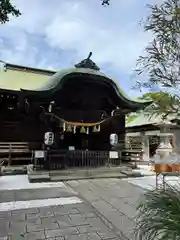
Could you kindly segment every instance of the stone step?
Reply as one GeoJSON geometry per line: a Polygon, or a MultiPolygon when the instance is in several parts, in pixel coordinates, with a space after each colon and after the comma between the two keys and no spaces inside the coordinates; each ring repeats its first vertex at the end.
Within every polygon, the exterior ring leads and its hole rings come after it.
{"type": "Polygon", "coordinates": [[[75,175],[65,176],[54,176],[50,177],[50,180],[54,182],[59,181],[64,181],[75,180],[92,179],[101,179],[106,178],[104,179],[111,178],[118,178],[123,179],[121,178],[126,178],[126,175],[125,175],[121,173],[114,173],[108,174],[110,173],[105,173],[103,174],[94,175],[82,176],[75,175]]]}
{"type": "Polygon", "coordinates": [[[88,179],[117,178],[121,178],[136,177],[140,177],[145,176],[140,173],[141,172],[135,171],[133,171],[129,169],[124,168],[120,168],[116,169],[117,168],[101,169],[89,169],[83,170],[81,169],[71,170],[47,171],[34,171],[31,167],[31,172],[29,169],[28,172],[28,177],[30,182],[38,182],[57,181],[80,180],[84,179],[88,179]]]}
{"type": "Polygon", "coordinates": [[[64,170],[55,170],[49,171],[49,173],[51,177],[59,175],[68,176],[75,175],[84,176],[104,174],[112,174],[114,173],[119,174],[123,171],[127,171],[132,169],[131,168],[124,166],[120,167],[108,167],[90,168],[82,169],[76,168],[64,170]]]}
{"type": "Polygon", "coordinates": [[[6,175],[13,175],[26,174],[27,172],[27,167],[25,166],[5,166],[7,167],[2,167],[1,170],[1,175],[5,176],[6,175]]]}
{"type": "Polygon", "coordinates": [[[51,181],[50,177],[48,172],[46,173],[40,174],[42,173],[38,174],[28,174],[28,178],[29,182],[33,183],[38,182],[47,182],[51,181]]]}
{"type": "Polygon", "coordinates": [[[34,182],[53,181],[59,181],[78,180],[85,179],[112,178],[122,178],[135,177],[139,177],[144,176],[138,170],[134,171],[130,167],[126,166],[110,167],[88,168],[84,169],[76,168],[72,169],[56,170],[47,171],[39,170],[34,169],[33,165],[29,165],[27,166],[28,172],[28,177],[30,182],[34,182]]]}
{"type": "Polygon", "coordinates": [[[125,175],[125,176],[129,178],[132,177],[130,178],[138,177],[142,177],[145,175],[140,173],[142,172],[138,171],[127,170],[123,170],[121,173],[125,175]]]}
{"type": "Polygon", "coordinates": [[[75,174],[75,173],[68,176],[66,175],[60,175],[62,174],[50,176],[48,172],[47,173],[33,174],[28,174],[28,178],[30,182],[43,182],[52,181],[54,182],[61,181],[76,180],[91,179],[114,178],[126,178],[126,175],[121,173],[110,173],[112,174],[106,173],[100,174],[94,175],[96,174],[81,175],[75,174]]]}

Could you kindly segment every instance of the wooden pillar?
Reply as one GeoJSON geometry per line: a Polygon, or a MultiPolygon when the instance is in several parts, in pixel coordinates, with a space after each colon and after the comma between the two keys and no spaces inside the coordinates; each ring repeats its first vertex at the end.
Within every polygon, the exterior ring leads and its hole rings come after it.
{"type": "Polygon", "coordinates": [[[121,141],[125,141],[125,115],[123,114],[121,115],[113,116],[111,123],[112,127],[111,129],[111,133],[116,133],[118,136],[120,140],[121,141]]]}
{"type": "Polygon", "coordinates": [[[25,109],[25,98],[23,93],[21,91],[18,97],[18,106],[20,113],[24,113],[25,109]]]}

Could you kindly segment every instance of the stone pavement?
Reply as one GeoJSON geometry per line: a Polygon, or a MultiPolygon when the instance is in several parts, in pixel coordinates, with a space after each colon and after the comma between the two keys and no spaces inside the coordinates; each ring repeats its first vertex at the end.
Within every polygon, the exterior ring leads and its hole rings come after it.
{"type": "MultiPolygon", "coordinates": [[[[128,179],[126,180],[130,183],[132,183],[132,184],[147,190],[152,190],[156,188],[156,176],[146,176],[142,178],[128,179]]],[[[165,182],[174,187],[176,187],[180,188],[180,176],[166,176],[165,178],[165,182]]],[[[158,184],[162,184],[162,175],[159,175],[158,180],[158,184]]]]}
{"type": "Polygon", "coordinates": [[[106,240],[134,240],[133,230],[135,221],[136,210],[135,207],[139,198],[145,190],[134,185],[128,182],[128,180],[112,179],[81,180],[77,181],[69,181],[65,182],[40,184],[32,183],[25,183],[27,176],[23,176],[19,177],[19,181],[24,181],[20,188],[20,183],[15,184],[16,180],[16,176],[13,178],[0,178],[0,184],[1,188],[0,195],[0,240],[19,240],[23,239],[30,240],[38,240],[42,239],[57,240],[106,240]],[[72,204],[72,197],[80,200],[72,204]],[[34,199],[37,205],[32,205],[34,199]],[[6,209],[2,208],[6,205],[6,209]],[[51,202],[48,207],[48,202],[51,202]]]}
{"type": "Polygon", "coordinates": [[[6,240],[4,239],[15,240],[22,240],[20,239],[33,240],[45,239],[54,240],[87,240],[100,240],[104,239],[109,240],[116,240],[118,239],[112,231],[107,228],[107,227],[101,220],[97,215],[95,211],[92,207],[85,203],[79,203],[77,204],[70,204],[62,206],[55,206],[38,208],[34,208],[23,210],[17,210],[4,212],[0,212],[0,240],[6,240]]]}
{"type": "Polygon", "coordinates": [[[36,199],[58,198],[61,197],[70,197],[75,196],[78,194],[70,188],[66,187],[54,187],[50,188],[30,189],[12,190],[6,190],[0,191],[0,204],[1,202],[20,201],[24,201],[36,199]]]}
{"type": "Polygon", "coordinates": [[[104,223],[95,208],[84,200],[75,190],[61,182],[55,183],[38,184],[34,183],[29,184],[26,180],[27,176],[14,176],[12,177],[8,177],[0,178],[0,240],[19,240],[23,239],[30,240],[38,240],[42,239],[57,240],[123,240],[114,233],[112,228],[104,223]],[[39,203],[39,207],[32,205],[35,201],[39,203]],[[80,200],[72,204],[72,198],[80,200]],[[51,199],[51,203],[48,207],[47,205],[51,199]],[[18,184],[20,180],[24,182],[18,184]],[[52,204],[52,198],[54,202],[52,204]]]}
{"type": "Polygon", "coordinates": [[[111,229],[118,235],[120,239],[133,240],[134,236],[133,231],[135,222],[136,210],[136,206],[139,199],[145,190],[134,185],[130,183],[126,180],[114,179],[98,179],[94,180],[87,180],[71,181],[67,181],[66,184],[72,187],[76,191],[87,201],[91,203],[94,208],[98,211],[101,218],[109,227],[111,229]]]}

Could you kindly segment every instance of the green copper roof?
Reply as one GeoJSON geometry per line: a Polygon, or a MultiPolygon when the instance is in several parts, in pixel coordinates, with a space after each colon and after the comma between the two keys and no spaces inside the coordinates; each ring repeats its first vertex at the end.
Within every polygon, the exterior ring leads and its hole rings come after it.
{"type": "Polygon", "coordinates": [[[56,73],[45,82],[41,87],[34,89],[30,91],[25,89],[22,89],[22,91],[27,91],[27,93],[32,94],[52,93],[58,89],[61,89],[63,86],[65,81],[65,77],[69,75],[86,74],[90,75],[95,76],[94,81],[103,81],[109,84],[114,88],[115,92],[121,100],[122,100],[129,103],[128,104],[132,107],[138,108],[142,108],[142,107],[150,104],[150,102],[148,101],[144,101],[140,100],[136,101],[132,99],[129,98],[119,87],[117,83],[110,78],[108,77],[103,73],[99,71],[93,69],[85,68],[71,68],[63,70],[62,70],[56,73]],[[101,79],[97,78],[101,76],[101,79]]]}
{"type": "Polygon", "coordinates": [[[90,58],[92,54],[91,52],[86,59],[75,65],[75,68],[65,69],[55,73],[55,71],[49,71],[38,69],[31,68],[9,64],[6,64],[6,68],[0,70],[0,87],[2,90],[17,91],[22,91],[29,95],[37,97],[42,96],[50,96],[59,89],[63,88],[64,84],[67,79],[72,80],[74,79],[69,76],[75,76],[83,74],[87,75],[92,76],[93,81],[102,82],[112,87],[113,87],[115,93],[121,101],[127,102],[127,108],[134,109],[141,109],[150,104],[149,101],[138,100],[134,100],[128,97],[125,93],[114,80],[107,76],[103,73],[99,71],[99,68],[90,58]]]}
{"type": "MultiPolygon", "coordinates": [[[[67,69],[64,69],[56,73],[51,77],[42,85],[38,88],[32,89],[31,90],[36,92],[49,91],[54,91],[61,88],[62,86],[62,81],[65,76],[69,75],[74,73],[74,74],[78,73],[91,74],[95,76],[98,75],[103,77],[107,77],[104,74],[98,71],[90,69],[84,68],[71,68],[67,69]]],[[[27,89],[23,89],[21,90],[25,90],[27,89]]]]}

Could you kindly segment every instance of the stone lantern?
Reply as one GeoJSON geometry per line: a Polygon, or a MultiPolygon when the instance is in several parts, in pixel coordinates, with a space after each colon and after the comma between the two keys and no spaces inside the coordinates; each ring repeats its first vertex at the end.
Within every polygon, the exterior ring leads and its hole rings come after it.
{"type": "Polygon", "coordinates": [[[159,133],[160,139],[160,143],[156,151],[156,154],[161,158],[159,159],[164,159],[169,157],[172,153],[173,152],[173,148],[169,140],[169,136],[172,136],[172,132],[171,134],[169,124],[162,124],[158,127],[160,127],[160,135],[159,133]]]}

